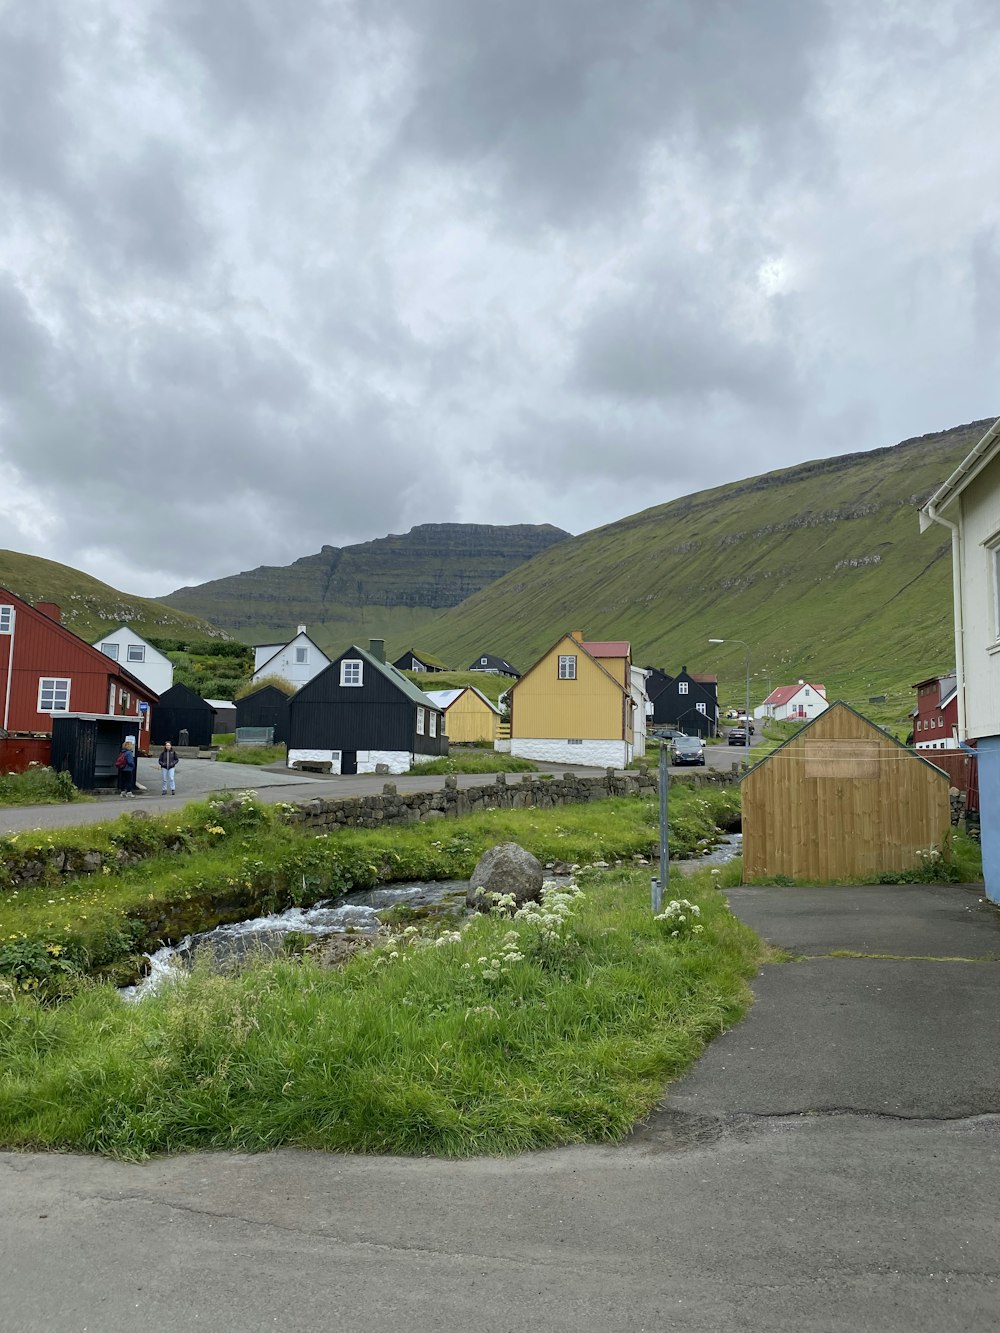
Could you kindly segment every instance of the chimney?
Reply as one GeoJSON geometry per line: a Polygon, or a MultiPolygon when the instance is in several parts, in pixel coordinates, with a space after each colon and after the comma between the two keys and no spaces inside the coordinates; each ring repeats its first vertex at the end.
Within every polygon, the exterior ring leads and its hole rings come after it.
{"type": "Polygon", "coordinates": [[[579,642],[583,642],[583,631],[575,630],[571,632],[570,637],[579,642]]]}
{"type": "Polygon", "coordinates": [[[57,623],[61,623],[61,610],[58,604],[52,602],[40,601],[35,604],[35,609],[45,615],[50,619],[57,623]]]}
{"type": "Polygon", "coordinates": [[[306,624],[298,624],[296,632],[298,634],[306,634],[306,624]]]}
{"type": "Polygon", "coordinates": [[[385,662],[385,654],[384,639],[370,639],[369,644],[369,653],[380,662],[385,662]]]}

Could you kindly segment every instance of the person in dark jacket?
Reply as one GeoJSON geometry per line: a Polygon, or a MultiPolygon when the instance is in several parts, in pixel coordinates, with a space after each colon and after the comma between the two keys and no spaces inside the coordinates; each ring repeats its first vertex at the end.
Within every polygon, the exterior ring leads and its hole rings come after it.
{"type": "Polygon", "coordinates": [[[136,758],[134,745],[131,740],[126,740],[123,744],[116,764],[117,770],[119,795],[123,798],[135,796],[136,766],[136,758]]]}
{"type": "Polygon", "coordinates": [[[164,743],[164,747],[158,758],[158,763],[161,769],[162,789],[162,795],[166,795],[168,791],[171,796],[175,794],[175,769],[178,763],[178,756],[169,740],[164,743]]]}

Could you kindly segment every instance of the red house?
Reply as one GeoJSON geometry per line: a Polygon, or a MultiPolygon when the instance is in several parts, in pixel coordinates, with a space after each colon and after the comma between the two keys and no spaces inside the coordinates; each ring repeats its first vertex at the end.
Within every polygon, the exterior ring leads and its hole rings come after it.
{"type": "Polygon", "coordinates": [[[944,677],[931,677],[916,683],[913,687],[917,692],[917,704],[911,715],[913,719],[913,740],[915,749],[950,750],[958,748],[956,738],[958,721],[956,677],[953,673],[944,677]]]}
{"type": "Polygon", "coordinates": [[[148,750],[149,708],[158,701],[158,696],[120,665],[61,625],[59,606],[41,601],[34,607],[6,589],[0,588],[0,728],[11,733],[52,733],[52,714],[81,713],[137,717],[140,750],[148,750]]]}

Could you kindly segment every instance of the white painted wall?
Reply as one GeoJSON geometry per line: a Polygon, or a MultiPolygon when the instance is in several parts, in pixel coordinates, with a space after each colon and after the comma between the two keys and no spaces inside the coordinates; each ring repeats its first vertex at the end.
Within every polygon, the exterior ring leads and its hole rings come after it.
{"type": "Polygon", "coordinates": [[[646,691],[646,682],[649,674],[645,669],[631,665],[630,670],[630,693],[633,704],[633,757],[642,758],[646,754],[647,718],[653,708],[646,691]]]}
{"type": "Polygon", "coordinates": [[[510,753],[515,756],[545,762],[600,767],[624,767],[632,757],[632,747],[622,740],[585,740],[572,744],[565,738],[517,738],[510,741],[510,753]]]}
{"type": "Polygon", "coordinates": [[[254,654],[254,671],[255,673],[284,646],[281,644],[273,644],[269,645],[260,645],[255,647],[254,654]]]}
{"type": "MultiPolygon", "coordinates": [[[[413,766],[414,756],[411,752],[392,752],[367,750],[357,752],[357,770],[359,774],[374,774],[379,763],[386,765],[390,773],[399,774],[407,772],[413,766]]],[[[294,767],[299,761],[316,762],[328,762],[332,764],[332,772],[337,774],[341,772],[341,750],[299,749],[288,749],[288,767],[294,767]]],[[[428,759],[436,757],[427,755],[428,759]]]]}
{"type": "Polygon", "coordinates": [[[829,705],[825,697],[813,686],[806,684],[798,690],[796,694],[779,705],[762,705],[752,711],[755,718],[769,717],[778,720],[787,720],[794,715],[797,721],[799,714],[795,711],[801,705],[805,710],[805,717],[801,720],[810,720],[826,711],[829,705]]]}
{"type": "Polygon", "coordinates": [[[112,633],[104,636],[94,642],[93,646],[103,653],[105,644],[117,645],[117,664],[132,674],[151,690],[160,695],[173,685],[173,666],[170,660],[129,627],[123,626],[112,633]],[[144,661],[129,660],[129,647],[137,650],[141,648],[144,661]]]}
{"type": "Polygon", "coordinates": [[[255,651],[255,670],[251,680],[255,681],[269,675],[280,675],[298,688],[312,679],[330,663],[330,659],[311,641],[303,631],[262,661],[257,660],[262,650],[255,651]],[[304,653],[306,661],[302,662],[296,661],[300,651],[304,653]]]}
{"type": "MultiPolygon", "coordinates": [[[[1000,546],[1000,460],[999,456],[985,467],[982,473],[969,484],[960,497],[962,531],[962,599],[963,603],[967,731],[970,737],[1000,736],[1000,590],[998,586],[996,549],[1000,546]]],[[[944,512],[948,518],[955,519],[954,506],[944,512]]],[[[947,539],[947,532],[940,528],[942,541],[947,539]]]]}

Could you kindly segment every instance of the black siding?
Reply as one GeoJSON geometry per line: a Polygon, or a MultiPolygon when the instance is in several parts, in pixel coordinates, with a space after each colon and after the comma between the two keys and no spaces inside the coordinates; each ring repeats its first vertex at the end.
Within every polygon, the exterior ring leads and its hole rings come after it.
{"type": "Polygon", "coordinates": [[[236,727],[274,727],[274,744],[287,744],[289,729],[289,696],[275,686],[266,686],[236,701],[236,727]]]}
{"type": "MultiPolygon", "coordinates": [[[[364,664],[363,685],[359,687],[340,687],[340,658],[296,692],[288,702],[288,746],[294,749],[328,749],[344,751],[379,750],[437,755],[447,753],[446,739],[440,734],[436,737],[416,736],[416,704],[368,662],[364,664]]],[[[443,729],[443,718],[439,718],[439,734],[443,729]]],[[[353,658],[354,654],[346,653],[344,657],[353,658]]]]}
{"type": "Polygon", "coordinates": [[[715,733],[717,714],[717,686],[696,681],[684,670],[675,678],[655,668],[647,684],[647,691],[655,708],[649,723],[654,726],[674,726],[691,735],[708,736],[715,733]],[[699,702],[705,704],[706,714],[699,713],[696,706],[699,702]],[[683,681],[687,686],[687,692],[682,694],[678,688],[683,681]]]}
{"type": "Polygon", "coordinates": [[[187,730],[189,746],[211,746],[215,714],[210,705],[187,686],[176,684],[163,694],[158,704],[151,705],[151,744],[161,747],[168,739],[175,746],[179,744],[179,735],[182,730],[187,730]]]}

